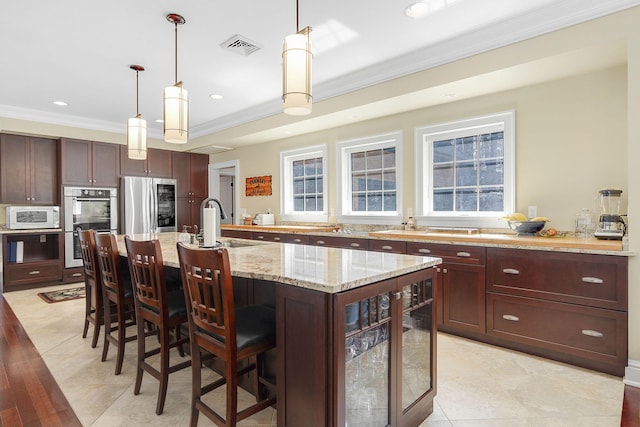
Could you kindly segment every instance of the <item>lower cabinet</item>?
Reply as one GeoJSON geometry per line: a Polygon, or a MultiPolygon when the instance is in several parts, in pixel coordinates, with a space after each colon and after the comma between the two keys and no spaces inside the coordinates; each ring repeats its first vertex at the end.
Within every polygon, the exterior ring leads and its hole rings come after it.
{"type": "Polygon", "coordinates": [[[372,425],[414,426],[420,424],[433,410],[433,400],[436,390],[436,349],[434,307],[436,271],[431,268],[336,294],[325,294],[315,291],[283,285],[276,288],[276,302],[278,309],[278,350],[290,352],[279,356],[288,362],[278,364],[279,399],[277,405],[279,426],[292,425],[319,426],[372,425]]]}
{"type": "Polygon", "coordinates": [[[35,285],[44,285],[62,280],[62,262],[60,256],[62,252],[62,240],[60,232],[44,232],[40,233],[27,233],[7,234],[3,235],[3,285],[4,291],[35,285]]]}

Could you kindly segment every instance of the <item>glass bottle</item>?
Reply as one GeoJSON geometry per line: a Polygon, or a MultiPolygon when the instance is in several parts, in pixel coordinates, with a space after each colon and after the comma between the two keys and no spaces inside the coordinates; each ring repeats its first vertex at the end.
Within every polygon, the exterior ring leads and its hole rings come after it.
{"type": "Polygon", "coordinates": [[[191,237],[188,231],[189,226],[185,225],[183,225],[183,229],[179,236],[179,241],[186,244],[190,243],[191,237]]]}
{"type": "Polygon", "coordinates": [[[580,212],[576,215],[575,228],[575,235],[577,238],[586,239],[594,237],[595,227],[595,222],[594,218],[592,214],[588,208],[582,208],[580,212]]]}

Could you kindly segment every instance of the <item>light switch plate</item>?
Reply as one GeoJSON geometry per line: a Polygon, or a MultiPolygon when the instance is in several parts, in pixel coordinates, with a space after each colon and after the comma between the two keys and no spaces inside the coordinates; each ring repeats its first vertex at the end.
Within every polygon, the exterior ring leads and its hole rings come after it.
{"type": "Polygon", "coordinates": [[[537,217],[537,206],[528,206],[528,218],[531,219],[537,217]]]}

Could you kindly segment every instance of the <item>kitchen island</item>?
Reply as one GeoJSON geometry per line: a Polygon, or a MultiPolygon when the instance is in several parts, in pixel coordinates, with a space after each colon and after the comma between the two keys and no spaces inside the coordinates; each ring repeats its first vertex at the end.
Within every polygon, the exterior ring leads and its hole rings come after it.
{"type": "MultiPolygon", "coordinates": [[[[276,353],[277,409],[279,426],[341,426],[362,423],[369,425],[417,425],[432,412],[436,386],[436,328],[434,308],[436,272],[434,267],[442,262],[439,258],[267,242],[219,238],[228,249],[235,289],[242,290],[240,301],[248,303],[274,303],[277,315],[277,344],[276,353]]],[[[156,238],[161,242],[165,266],[179,268],[176,249],[178,233],[162,233],[157,235],[133,235],[136,240],[156,238]]],[[[125,256],[124,236],[118,236],[119,252],[125,256]]]]}

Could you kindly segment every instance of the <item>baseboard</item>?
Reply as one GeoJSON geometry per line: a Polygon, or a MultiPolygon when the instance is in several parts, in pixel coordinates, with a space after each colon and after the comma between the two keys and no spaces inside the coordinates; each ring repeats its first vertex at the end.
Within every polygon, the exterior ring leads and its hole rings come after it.
{"type": "Polygon", "coordinates": [[[623,380],[624,384],[635,387],[640,388],[640,361],[633,360],[629,360],[628,365],[625,369],[625,374],[623,380]]]}

